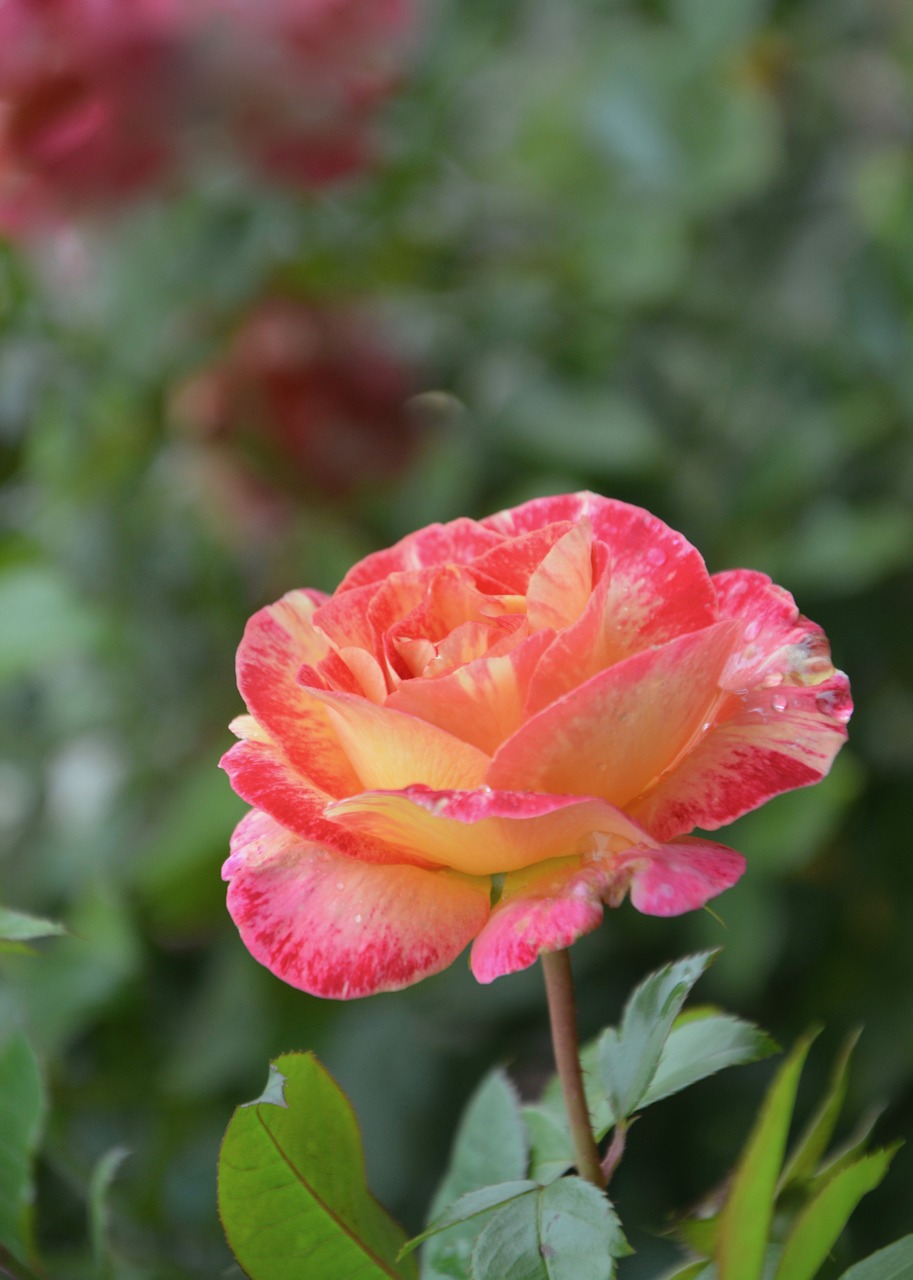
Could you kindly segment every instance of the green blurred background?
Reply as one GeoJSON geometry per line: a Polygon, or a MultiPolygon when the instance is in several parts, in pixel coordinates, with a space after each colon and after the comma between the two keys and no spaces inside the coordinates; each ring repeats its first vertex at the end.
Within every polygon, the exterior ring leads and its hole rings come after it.
{"type": "MultiPolygon", "coordinates": [[[[306,199],[222,174],[116,215],[48,254],[0,245],[0,901],[64,920],[71,932],[33,956],[0,956],[0,1037],[21,1019],[40,1055],[51,1106],[38,1174],[37,1234],[51,1280],[87,1276],[86,1197],[93,1166],[115,1146],[128,1149],[111,1194],[116,1280],[165,1280],[234,1274],[215,1211],[215,1156],[233,1106],[260,1093],[271,1055],[313,1047],[350,1095],[362,1118],[373,1190],[411,1228],[418,1229],[466,1097],[493,1061],[507,1062],[524,1092],[535,1093],[550,1068],[545,1009],[538,970],[477,987],[463,963],[413,989],[341,1006],[284,988],[247,956],[227,915],[218,871],[241,806],[215,766],[237,711],[233,654],[248,614],[294,585],[332,589],[352,560],[427,522],[487,513],[538,494],[585,487],[647,506],[699,546],[712,570],[745,565],[769,572],[827,632],[857,697],[850,743],[823,785],[784,797],[736,824],[723,838],[749,856],[749,874],[708,913],[659,922],[623,907],[575,949],[583,1033],[595,1034],[649,967],[701,945],[726,948],[699,993],[761,1023],[786,1044],[813,1021],[827,1025],[807,1072],[809,1100],[842,1036],[862,1022],[848,1121],[882,1104],[881,1138],[913,1134],[913,862],[909,854],[913,755],[913,8],[901,0],[442,0],[430,7],[409,77],[382,113],[380,162],[355,180],[306,199]],[[201,426],[192,388],[231,351],[254,309],[275,296],[304,311],[356,313],[414,398],[391,418],[393,469],[358,465],[373,410],[348,403],[345,371],[325,374],[326,465],[257,442],[256,395],[244,422],[201,426]],[[352,427],[340,478],[338,417],[352,427]]],[[[621,1265],[622,1280],[654,1277],[672,1251],[657,1233],[724,1174],[747,1130],[769,1063],[696,1088],[638,1123],[614,1191],[639,1254],[621,1265]]],[[[858,1211],[833,1269],[908,1231],[913,1220],[913,1151],[858,1211]]]]}

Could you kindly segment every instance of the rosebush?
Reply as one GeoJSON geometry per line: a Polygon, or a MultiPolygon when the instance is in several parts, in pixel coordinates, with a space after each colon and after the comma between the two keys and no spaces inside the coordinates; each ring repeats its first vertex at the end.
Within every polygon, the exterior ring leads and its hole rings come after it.
{"type": "Polygon", "coordinates": [[[585,493],[539,499],[482,520],[430,526],[357,563],[332,596],[297,590],[250,619],[238,655],[238,681],[249,712],[232,724],[241,740],[222,759],[235,790],[255,808],[239,823],[225,869],[230,911],[252,955],[285,981],[317,995],[348,998],[405,986],[447,966],[472,941],[471,968],[481,983],[532,964],[541,951],[565,948],[629,893],[635,908],[665,917],[697,908],[740,878],[742,855],[689,832],[720,827],[777,794],[821,779],[845,739],[851,703],[847,678],[834,668],[822,629],[800,615],[791,595],[758,571],[736,570],[711,575],[687,539],[641,508],[585,493]]]}

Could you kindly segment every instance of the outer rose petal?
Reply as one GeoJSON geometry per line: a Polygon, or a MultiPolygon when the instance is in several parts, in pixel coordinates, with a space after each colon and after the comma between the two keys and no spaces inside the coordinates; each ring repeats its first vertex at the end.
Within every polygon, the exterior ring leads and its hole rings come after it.
{"type": "Polygon", "coordinates": [[[245,820],[229,864],[228,908],[250,953],[283,981],[317,996],[347,999],[405,987],[448,966],[477,933],[489,914],[489,889],[486,881],[474,881],[446,871],[428,871],[409,866],[381,866],[362,863],[298,839],[263,815],[245,820]]]}
{"type": "Polygon", "coordinates": [[[367,792],[330,805],[326,813],[338,823],[379,842],[408,851],[467,874],[482,875],[507,872],[558,857],[566,857],[596,846],[624,850],[644,839],[646,833],[624,814],[601,800],[520,792],[470,791],[434,791],[424,787],[410,787],[398,792],[367,792]]]}
{"type": "Polygon", "coordinates": [[[782,792],[819,781],[826,773],[847,736],[845,725],[851,710],[848,682],[841,672],[825,685],[810,688],[782,687],[755,690],[742,701],[732,698],[739,712],[715,725],[687,758],[628,810],[660,839],[668,839],[696,828],[717,829],[782,792]]]}
{"type": "Polygon", "coordinates": [[[387,707],[379,707],[357,696],[321,690],[311,690],[312,696],[326,705],[327,714],[359,780],[348,791],[399,789],[418,783],[440,789],[470,789],[481,784],[490,758],[476,748],[427,722],[387,707]]]}
{"type": "Polygon", "coordinates": [[[302,664],[317,664],[328,651],[328,644],[310,622],[322,598],[316,593],[295,590],[273,605],[260,610],[249,620],[237,656],[238,686],[251,714],[281,746],[293,767],[315,786],[337,796],[359,789],[358,781],[337,740],[324,709],[296,679],[302,664]]]}
{"type": "Polygon", "coordinates": [[[467,564],[502,540],[482,524],[466,518],[461,518],[446,524],[434,524],[406,536],[392,547],[370,554],[354,566],[345,576],[336,593],[346,592],[353,588],[381,582],[391,574],[406,570],[414,570],[447,564],[467,564]]]}
{"type": "Polygon", "coordinates": [[[485,983],[533,964],[541,952],[563,949],[601,923],[604,903],[616,907],[629,887],[634,907],[648,914],[669,916],[695,909],[736,882],[744,870],[744,858],[726,847],[701,841],[687,841],[672,845],[635,847],[623,853],[551,861],[532,870],[506,876],[502,898],[472,947],[471,968],[478,981],[485,983]]]}
{"type": "Polygon", "coordinates": [[[236,744],[223,756],[220,765],[228,774],[233,788],[240,797],[263,811],[291,832],[310,842],[318,843],[337,852],[371,862],[409,862],[425,866],[432,865],[427,859],[404,853],[355,830],[327,820],[324,810],[333,797],[306,786],[274,743],[250,739],[236,744]]]}
{"type": "Polygon", "coordinates": [[[699,826],[710,830],[724,825],[783,791],[817,782],[825,775],[847,736],[845,726],[853,710],[848,681],[831,663],[828,644],[820,628],[800,615],[791,595],[758,572],[738,570],[715,576],[722,613],[736,619],[744,629],[722,679],[728,688],[739,691],[722,705],[716,723],[694,750],[668,777],[661,779],[630,810],[660,838],[668,839],[699,826]]]}
{"type": "Polygon", "coordinates": [[[739,632],[738,624],[729,620],[644,651],[595,676],[535,716],[497,751],[485,781],[495,789],[528,789],[548,793],[598,796],[624,808],[689,750],[713,718],[723,694],[718,683],[739,632]]]}

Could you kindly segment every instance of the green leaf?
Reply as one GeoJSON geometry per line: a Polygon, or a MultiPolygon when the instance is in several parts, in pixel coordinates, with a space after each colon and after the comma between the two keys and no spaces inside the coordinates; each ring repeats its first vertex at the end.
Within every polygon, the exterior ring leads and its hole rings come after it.
{"type": "Polygon", "coordinates": [[[96,1280],[110,1280],[112,1273],[108,1239],[109,1216],[108,1194],[117,1172],[124,1160],[130,1153],[125,1147],[115,1147],[102,1156],[93,1169],[89,1185],[89,1223],[96,1280]]]}
{"type": "Polygon", "coordinates": [[[814,1195],[844,1168],[854,1163],[865,1153],[869,1140],[877,1122],[883,1112],[883,1108],[877,1108],[866,1115],[843,1146],[837,1149],[818,1169],[813,1177],[809,1180],[804,1189],[808,1193],[814,1195]]]}
{"type": "Polygon", "coordinates": [[[524,1179],[489,1186],[468,1193],[449,1206],[419,1235],[409,1240],[400,1251],[400,1256],[407,1256],[419,1245],[446,1229],[472,1220],[511,1201],[529,1195],[538,1189],[538,1184],[524,1179]]]}
{"type": "Polygon", "coordinates": [[[472,1255],[472,1280],[612,1280],[615,1274],[615,1260],[631,1252],[611,1203],[595,1186],[577,1178],[564,1178],[512,1202],[494,1216],[480,1235],[472,1255]]]}
{"type": "Polygon", "coordinates": [[[913,1233],[902,1238],[851,1267],[841,1276],[839,1280],[913,1280],[913,1233]]]}
{"type": "Polygon", "coordinates": [[[0,1048],[0,1246],[5,1246],[14,1257],[27,1264],[34,1260],[34,1245],[32,1236],[31,1209],[33,1191],[32,1168],[44,1122],[45,1100],[38,1064],[30,1044],[22,1033],[15,1033],[0,1048]]]}
{"type": "Polygon", "coordinates": [[[620,1027],[607,1029],[599,1041],[599,1074],[615,1119],[631,1116],[646,1093],[655,1075],[663,1048],[684,1002],[693,985],[716,956],[717,952],[703,952],[669,965],[651,975],[638,986],[626,1004],[620,1027]]]}
{"type": "Polygon", "coordinates": [[[680,1091],[694,1083],[730,1066],[743,1065],[762,1059],[778,1051],[777,1043],[757,1026],[732,1016],[707,1009],[687,1013],[677,1018],[663,1048],[655,1074],[639,1105],[644,1107],[680,1091]]]}
{"type": "Polygon", "coordinates": [[[529,1136],[531,1149],[530,1175],[536,1182],[546,1185],[561,1175],[575,1163],[573,1144],[565,1115],[558,1113],[552,1105],[526,1105],[522,1112],[529,1136]]]}
{"type": "Polygon", "coordinates": [[[776,1280],[812,1280],[825,1261],[860,1199],[882,1182],[899,1144],[892,1147],[874,1152],[840,1171],[801,1212],[785,1242],[776,1280]]]}
{"type": "Polygon", "coordinates": [[[813,1116],[789,1157],[782,1173],[779,1189],[781,1191],[791,1184],[811,1178],[832,1137],[846,1095],[849,1063],[852,1053],[862,1031],[857,1029],[849,1036],[835,1062],[828,1090],[818,1110],[813,1116]]]}
{"type": "MultiPolygon", "coordinates": [[[[432,1203],[429,1218],[433,1220],[461,1196],[491,1185],[525,1179],[529,1159],[528,1140],[516,1091],[504,1071],[497,1068],[485,1078],[470,1099],[457,1131],[449,1167],[432,1203]]],[[[428,1240],[422,1256],[422,1275],[425,1280],[451,1280],[467,1276],[472,1248],[480,1226],[473,1222],[466,1225],[458,1225],[428,1240]]]]}
{"type": "Polygon", "coordinates": [[[346,1097],[312,1054],[287,1054],[272,1063],[270,1080],[262,1097],[236,1109],[221,1145],[218,1182],[219,1208],[228,1243],[251,1280],[299,1280],[303,1274],[321,1275],[322,1280],[414,1280],[414,1262],[396,1263],[397,1253],[406,1235],[370,1195],[365,1182],[364,1161],[356,1119],[346,1097]]]}
{"type": "Polygon", "coordinates": [[[799,1078],[812,1040],[807,1035],[797,1045],[777,1074],[768,1092],[735,1172],[732,1187],[722,1212],[716,1256],[720,1280],[759,1280],[762,1273],[777,1184],[792,1115],[799,1078]]]}
{"type": "Polygon", "coordinates": [[[62,935],[67,932],[64,926],[58,923],[0,906],[0,942],[21,943],[45,937],[62,935]]]}

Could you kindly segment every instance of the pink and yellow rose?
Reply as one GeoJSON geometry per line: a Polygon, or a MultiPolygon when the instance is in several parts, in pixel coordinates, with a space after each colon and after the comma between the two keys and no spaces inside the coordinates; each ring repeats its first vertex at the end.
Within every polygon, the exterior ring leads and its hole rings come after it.
{"type": "Polygon", "coordinates": [[[224,870],[230,911],[251,954],[284,981],[320,996],[348,998],[404,987],[449,965],[470,942],[472,971],[482,983],[532,964],[540,952],[564,949],[628,894],[637,910],[666,917],[697,908],[736,882],[745,867],[741,854],[690,832],[718,828],[777,794],[821,779],[845,739],[852,706],[847,678],[834,668],[822,629],[800,615],[791,595],[757,571],[735,570],[712,575],[687,539],[641,508],[588,493],[540,499],[482,520],[430,526],[359,562],[331,596],[301,589],[253,615],[238,652],[238,681],[249,712],[232,724],[240,740],[222,759],[235,790],[255,808],[239,823],[224,870]]]}

